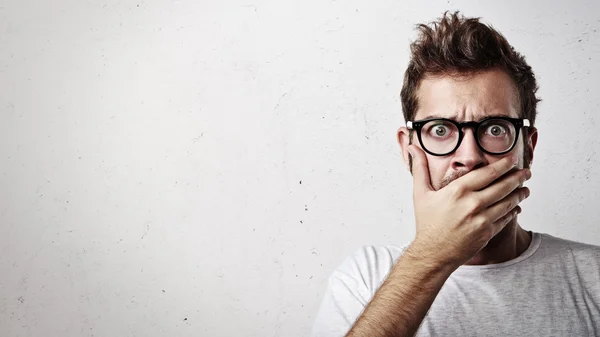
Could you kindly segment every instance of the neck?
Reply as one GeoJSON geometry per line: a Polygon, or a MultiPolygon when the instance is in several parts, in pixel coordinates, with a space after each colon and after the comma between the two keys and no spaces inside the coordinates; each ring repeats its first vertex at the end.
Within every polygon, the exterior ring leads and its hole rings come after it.
{"type": "Polygon", "coordinates": [[[519,226],[516,219],[514,219],[500,232],[490,240],[486,246],[478,252],[476,256],[466,263],[464,265],[481,265],[502,263],[516,258],[522,254],[528,247],[531,241],[531,234],[523,229],[519,226]]]}

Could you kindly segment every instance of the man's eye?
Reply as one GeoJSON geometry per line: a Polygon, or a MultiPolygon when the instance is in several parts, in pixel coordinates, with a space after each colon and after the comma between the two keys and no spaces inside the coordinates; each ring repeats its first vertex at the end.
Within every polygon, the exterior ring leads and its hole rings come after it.
{"type": "Polygon", "coordinates": [[[492,125],[488,127],[487,128],[485,133],[496,137],[501,136],[507,132],[506,128],[500,125],[492,125]]]}
{"type": "Polygon", "coordinates": [[[450,131],[447,126],[443,125],[439,125],[432,127],[432,133],[434,136],[441,137],[446,136],[449,132],[450,131]]]}

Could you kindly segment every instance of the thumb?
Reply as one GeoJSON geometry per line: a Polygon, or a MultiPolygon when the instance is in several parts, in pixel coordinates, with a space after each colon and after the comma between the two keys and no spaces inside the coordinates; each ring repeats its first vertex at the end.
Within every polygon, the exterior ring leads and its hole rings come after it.
{"type": "Polygon", "coordinates": [[[428,166],[427,158],[425,154],[421,149],[414,145],[409,145],[408,150],[412,157],[412,162],[413,164],[412,171],[414,187],[415,192],[419,193],[423,193],[434,190],[431,184],[430,178],[430,174],[428,166]]]}

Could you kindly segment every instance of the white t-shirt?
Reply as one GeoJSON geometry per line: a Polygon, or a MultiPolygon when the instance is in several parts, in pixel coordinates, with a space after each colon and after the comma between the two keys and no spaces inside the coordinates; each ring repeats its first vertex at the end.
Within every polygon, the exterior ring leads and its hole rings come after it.
{"type": "MultiPolygon", "coordinates": [[[[517,258],[503,263],[477,266],[463,265],[452,274],[441,289],[415,336],[600,336],[600,247],[562,239],[541,233],[532,233],[532,240],[527,250],[517,258]]],[[[331,274],[325,294],[313,326],[312,337],[344,336],[349,330],[379,288],[406,247],[401,248],[394,246],[379,247],[367,246],[357,251],[349,257],[331,274]]]]}

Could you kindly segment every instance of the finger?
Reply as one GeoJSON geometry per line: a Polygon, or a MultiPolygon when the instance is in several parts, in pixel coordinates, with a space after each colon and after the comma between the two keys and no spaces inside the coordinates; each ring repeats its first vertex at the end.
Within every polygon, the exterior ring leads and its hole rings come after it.
{"type": "Polygon", "coordinates": [[[516,166],[516,162],[514,162],[512,158],[506,157],[496,162],[472,171],[460,178],[455,180],[450,184],[463,184],[463,187],[472,191],[481,190],[512,169],[516,166]]]}
{"type": "Polygon", "coordinates": [[[485,207],[492,205],[506,197],[516,189],[523,186],[521,185],[531,177],[531,173],[528,169],[524,169],[512,173],[496,181],[491,185],[477,192],[477,194],[485,207]]]}
{"type": "Polygon", "coordinates": [[[506,214],[494,222],[493,222],[491,226],[492,234],[491,238],[492,238],[498,234],[511,221],[516,218],[519,213],[521,213],[521,209],[518,205],[516,207],[506,214]]]}
{"type": "Polygon", "coordinates": [[[525,199],[530,195],[530,190],[526,187],[516,189],[507,196],[500,201],[489,207],[480,214],[491,222],[494,222],[512,211],[519,203],[525,199]]]}
{"type": "Polygon", "coordinates": [[[412,172],[414,185],[414,189],[415,193],[424,193],[428,191],[433,191],[433,188],[431,184],[429,171],[427,159],[425,153],[421,149],[414,145],[409,145],[408,150],[412,157],[412,161],[413,165],[412,172]]]}

